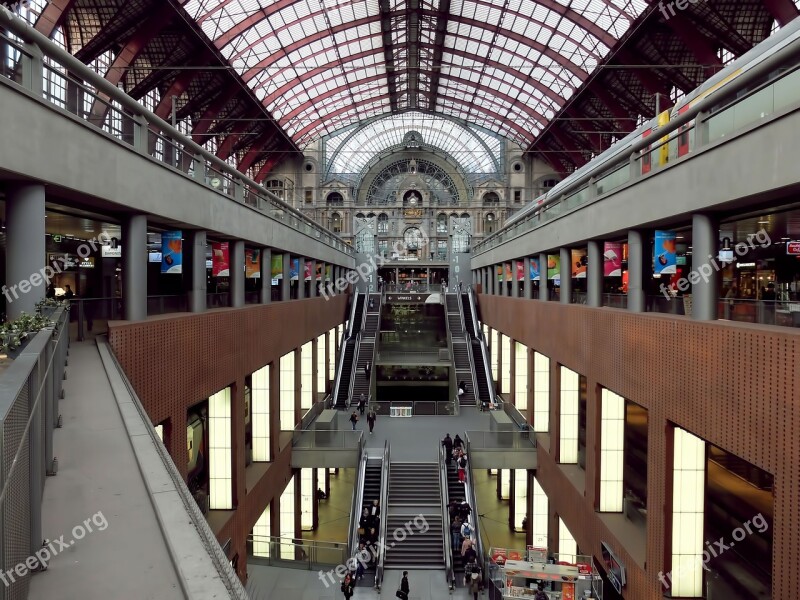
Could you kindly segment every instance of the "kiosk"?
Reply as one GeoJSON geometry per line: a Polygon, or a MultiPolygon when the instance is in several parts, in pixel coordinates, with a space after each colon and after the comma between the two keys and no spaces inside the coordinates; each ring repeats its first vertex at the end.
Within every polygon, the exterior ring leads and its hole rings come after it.
{"type": "Polygon", "coordinates": [[[542,554],[537,551],[531,552],[494,548],[490,552],[491,557],[488,580],[491,600],[500,600],[514,598],[534,598],[541,583],[549,600],[576,600],[584,598],[592,598],[602,600],[602,581],[591,556],[572,555],[561,557],[557,554],[549,562],[539,562],[542,554]]]}

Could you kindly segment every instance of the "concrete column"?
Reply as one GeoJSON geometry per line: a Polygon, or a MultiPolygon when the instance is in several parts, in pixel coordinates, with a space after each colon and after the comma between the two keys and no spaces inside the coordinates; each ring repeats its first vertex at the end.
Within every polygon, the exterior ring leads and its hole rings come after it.
{"type": "Polygon", "coordinates": [[[123,268],[123,307],[125,320],[132,321],[144,320],[147,316],[147,276],[146,272],[147,262],[147,217],[143,215],[133,215],[127,217],[122,225],[122,236],[123,250],[122,254],[123,268]]]}
{"type": "MultiPolygon", "coordinates": [[[[313,299],[316,295],[316,285],[317,287],[316,279],[316,275],[317,261],[313,259],[310,262],[310,267],[311,279],[309,285],[309,292],[308,297],[313,299]]],[[[324,263],[323,265],[323,278],[324,276],[324,263]]]]}
{"type": "Polygon", "coordinates": [[[560,248],[560,269],[559,273],[560,279],[560,302],[563,304],[570,304],[572,300],[571,298],[572,292],[571,265],[571,250],[568,248],[560,248]]]}
{"type": "Polygon", "coordinates": [[[243,240],[229,242],[230,295],[230,305],[235,308],[239,308],[245,306],[245,246],[243,240]]]}
{"type": "Polygon", "coordinates": [[[516,259],[511,261],[511,296],[515,298],[519,297],[519,283],[517,277],[517,265],[518,261],[516,259]]]}
{"type": "Polygon", "coordinates": [[[532,284],[530,276],[530,257],[526,256],[523,262],[523,295],[525,299],[531,299],[532,295],[532,284]]]}
{"type": "Polygon", "coordinates": [[[491,264],[488,268],[488,280],[487,293],[491,295],[495,295],[497,293],[496,288],[496,266],[491,264]]]}
{"type": "Polygon", "coordinates": [[[631,229],[628,233],[628,290],[627,307],[630,312],[644,312],[646,304],[645,294],[646,290],[645,279],[648,275],[650,270],[649,263],[649,237],[642,231],[631,229]]]}
{"type": "Polygon", "coordinates": [[[719,297],[719,275],[718,271],[719,227],[718,221],[715,217],[705,214],[694,214],[692,221],[692,241],[693,245],[692,264],[692,270],[689,274],[689,280],[692,285],[691,289],[692,297],[692,320],[714,320],[718,319],[717,310],[717,305],[719,297]]]}
{"type": "MultiPolygon", "coordinates": [[[[30,183],[9,183],[7,187],[6,204],[6,285],[2,290],[6,299],[6,312],[9,320],[17,319],[24,312],[30,315],[35,314],[35,305],[44,298],[48,283],[44,275],[48,272],[43,269],[47,265],[45,246],[45,185],[30,183]]],[[[63,262],[56,265],[63,267],[63,262]]]]}
{"type": "Polygon", "coordinates": [[[604,258],[603,256],[601,242],[597,241],[588,241],[587,258],[588,262],[587,269],[587,305],[593,307],[602,307],[602,299],[604,275],[604,258]]]}
{"type": "Polygon", "coordinates": [[[271,248],[261,248],[261,254],[260,273],[262,284],[260,295],[260,302],[263,304],[267,304],[271,302],[271,294],[272,274],[271,270],[272,256],[271,248]]]}
{"type": "Polygon", "coordinates": [[[297,297],[299,301],[305,298],[305,264],[306,260],[304,256],[300,256],[298,259],[298,290],[297,297]]]}
{"type": "Polygon", "coordinates": [[[539,300],[544,301],[549,301],[548,278],[548,257],[547,253],[539,253],[539,271],[540,275],[539,290],[539,300]]]}
{"type": "Polygon", "coordinates": [[[189,310],[193,312],[204,312],[207,307],[207,280],[206,259],[207,237],[206,231],[192,230],[185,233],[184,251],[185,257],[184,263],[187,277],[187,290],[189,310]]]}
{"type": "Polygon", "coordinates": [[[285,302],[290,300],[290,280],[291,260],[291,256],[288,252],[284,252],[282,256],[282,268],[281,291],[281,300],[285,302]]]}

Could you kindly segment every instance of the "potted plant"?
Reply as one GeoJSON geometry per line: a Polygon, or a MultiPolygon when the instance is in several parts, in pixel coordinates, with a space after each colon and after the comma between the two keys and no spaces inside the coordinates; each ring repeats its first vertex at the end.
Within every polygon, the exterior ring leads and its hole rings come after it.
{"type": "Polygon", "coordinates": [[[7,354],[9,357],[14,358],[20,354],[26,342],[41,330],[55,325],[50,319],[40,314],[30,315],[23,313],[18,319],[0,325],[0,352],[7,354]]]}

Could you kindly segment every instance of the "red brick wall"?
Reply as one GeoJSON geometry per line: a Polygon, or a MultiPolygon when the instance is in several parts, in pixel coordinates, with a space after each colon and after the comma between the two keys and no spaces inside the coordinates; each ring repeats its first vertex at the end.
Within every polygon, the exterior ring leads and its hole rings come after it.
{"type": "MultiPolygon", "coordinates": [[[[588,378],[586,497],[581,496],[554,461],[557,440],[551,438],[550,455],[540,444],[538,477],[551,502],[575,536],[582,551],[591,551],[600,558],[600,540],[610,543],[629,571],[625,597],[640,600],[663,599],[657,572],[665,570],[665,553],[668,548],[665,516],[669,511],[668,430],[671,422],[773,474],[774,478],[773,573],[773,598],[794,598],[800,588],[800,539],[796,533],[800,527],[800,330],[723,322],[698,322],[668,315],[629,313],[625,311],[483,295],[479,297],[482,322],[549,357],[552,372],[561,364],[588,378]],[[633,558],[594,513],[599,438],[597,429],[597,385],[605,387],[648,409],[648,522],[646,556],[633,558]]],[[[551,373],[551,406],[558,401],[557,373],[551,373]]],[[[551,434],[558,415],[551,413],[551,434]]]]}
{"type": "MultiPolygon", "coordinates": [[[[233,553],[239,553],[239,576],[244,575],[246,564],[245,540],[267,504],[282,491],[291,475],[291,444],[277,453],[268,470],[249,491],[245,485],[244,410],[244,381],[246,376],[345,321],[347,295],[338,295],[329,299],[319,298],[252,306],[239,309],[222,309],[199,314],[183,313],[133,323],[123,322],[111,323],[109,329],[110,344],[154,425],[170,418],[171,430],[165,440],[175,464],[185,479],[187,463],[185,429],[187,409],[227,386],[232,386],[232,401],[234,464],[234,499],[237,509],[217,533],[220,542],[232,538],[233,553]]],[[[272,413],[277,421],[278,415],[273,406],[272,413]]],[[[277,428],[272,434],[277,443],[277,428]]]]}

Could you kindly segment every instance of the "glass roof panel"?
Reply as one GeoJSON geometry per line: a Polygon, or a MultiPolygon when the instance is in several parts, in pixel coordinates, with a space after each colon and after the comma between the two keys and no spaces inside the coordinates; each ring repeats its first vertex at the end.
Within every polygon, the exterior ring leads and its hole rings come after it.
{"type": "Polygon", "coordinates": [[[443,41],[444,52],[435,47],[440,19],[437,1],[420,0],[418,34],[410,28],[408,0],[389,0],[387,14],[382,13],[379,0],[186,0],[184,8],[298,144],[383,113],[399,112],[414,105],[479,124],[527,145],[547,123],[548,116],[558,112],[648,6],[648,0],[485,0],[451,0],[443,41]],[[388,24],[391,46],[385,53],[382,21],[388,24]],[[418,97],[408,98],[410,74],[416,84],[418,97]],[[392,56],[394,69],[386,69],[385,55],[392,56]],[[411,73],[409,64],[419,64],[421,70],[411,73]],[[434,56],[442,56],[441,64],[434,64],[434,56]]]}

